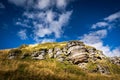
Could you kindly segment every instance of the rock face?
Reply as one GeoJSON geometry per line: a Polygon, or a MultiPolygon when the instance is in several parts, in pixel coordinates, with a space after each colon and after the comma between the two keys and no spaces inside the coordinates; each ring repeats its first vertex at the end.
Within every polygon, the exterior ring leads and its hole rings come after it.
{"type": "Polygon", "coordinates": [[[38,51],[33,52],[32,56],[31,54],[32,59],[41,60],[45,59],[44,56],[46,55],[47,51],[46,49],[41,49],[38,51]]]}
{"type": "MultiPolygon", "coordinates": [[[[97,50],[96,48],[85,45],[83,42],[79,41],[71,41],[67,42],[66,46],[62,47],[57,46],[55,47],[50,48],[46,48],[34,51],[31,55],[23,55],[21,59],[23,59],[27,56],[29,56],[33,59],[37,60],[41,60],[49,58],[54,58],[61,62],[66,61],[67,61],[76,65],[77,65],[83,69],[87,69],[87,64],[88,66],[89,62],[96,63],[98,61],[100,61],[105,59],[107,58],[103,55],[102,51],[97,50]]],[[[110,73],[108,72],[110,71],[105,68],[98,65],[95,71],[97,72],[98,70],[101,74],[103,73],[107,73],[105,74],[110,73]]],[[[16,51],[12,51],[11,53],[10,51],[9,58],[10,59],[11,59],[15,58],[18,53],[19,52],[20,54],[20,51],[17,52],[16,51]]],[[[119,64],[120,64],[120,59],[115,62],[112,63],[119,64]]]]}
{"type": "Polygon", "coordinates": [[[110,60],[112,63],[120,66],[120,57],[111,57],[110,60]]]}
{"type": "Polygon", "coordinates": [[[8,59],[13,59],[17,57],[22,51],[18,49],[11,49],[9,52],[8,59]]]}

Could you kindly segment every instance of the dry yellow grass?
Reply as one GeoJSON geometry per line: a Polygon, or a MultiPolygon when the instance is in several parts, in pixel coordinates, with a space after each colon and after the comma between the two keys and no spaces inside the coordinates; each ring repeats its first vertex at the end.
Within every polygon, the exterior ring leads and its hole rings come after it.
{"type": "MultiPolygon", "coordinates": [[[[9,50],[1,50],[0,53],[0,80],[120,80],[119,76],[120,74],[120,67],[114,65],[104,61],[100,62],[101,61],[97,61],[104,66],[107,65],[109,65],[110,71],[113,73],[109,75],[102,75],[98,73],[92,73],[85,71],[81,69],[77,66],[69,63],[68,62],[64,62],[62,63],[58,62],[54,59],[39,60],[25,59],[15,59],[11,60],[7,59],[8,53],[9,50]]],[[[66,43],[64,42],[59,44],[57,43],[47,43],[36,45],[29,46],[20,49],[24,52],[29,52],[29,53],[33,51],[34,50],[38,50],[42,48],[51,48],[56,46],[61,48],[62,47],[66,45],[66,43]]],[[[92,66],[94,67],[93,64],[92,66]]]]}

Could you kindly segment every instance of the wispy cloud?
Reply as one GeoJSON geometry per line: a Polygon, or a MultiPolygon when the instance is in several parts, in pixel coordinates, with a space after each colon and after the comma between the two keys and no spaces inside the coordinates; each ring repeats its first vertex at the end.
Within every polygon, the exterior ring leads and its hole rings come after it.
{"type": "Polygon", "coordinates": [[[26,30],[21,30],[18,32],[18,36],[23,40],[26,40],[28,38],[26,32],[26,30]]]}
{"type": "Polygon", "coordinates": [[[87,34],[84,34],[81,38],[80,36],[80,40],[81,40],[87,44],[97,48],[98,49],[103,51],[103,53],[107,56],[111,56],[109,57],[114,56],[120,56],[120,47],[116,47],[115,49],[111,50],[111,47],[109,45],[105,45],[103,39],[106,38],[109,33],[108,34],[109,29],[112,29],[117,24],[116,21],[119,21],[120,17],[120,11],[118,12],[113,14],[105,18],[104,19],[104,20],[100,22],[96,22],[98,23],[92,25],[91,28],[91,32],[87,34]],[[114,21],[114,25],[113,23],[114,21]],[[96,31],[93,31],[94,30],[96,31]]]}
{"type": "Polygon", "coordinates": [[[100,29],[101,27],[104,28],[110,26],[107,22],[99,22],[97,23],[92,25],[92,29],[95,29],[99,27],[100,29]]]}
{"type": "Polygon", "coordinates": [[[120,11],[118,12],[117,12],[113,14],[112,14],[109,16],[103,19],[103,21],[99,22],[96,23],[92,25],[92,29],[101,28],[111,29],[111,28],[115,27],[116,23],[116,22],[120,22],[120,11]]]}
{"type": "Polygon", "coordinates": [[[61,9],[65,9],[68,3],[72,1],[73,0],[8,0],[9,2],[16,5],[17,6],[24,7],[25,8],[29,8],[40,9],[44,10],[42,9],[48,9],[52,7],[55,7],[61,9]],[[32,5],[32,6],[31,7],[31,5],[32,5]]]}
{"type": "Polygon", "coordinates": [[[0,3],[0,9],[4,9],[5,7],[6,6],[2,4],[4,3],[0,3]]]}
{"type": "Polygon", "coordinates": [[[120,19],[120,11],[118,12],[117,12],[103,19],[109,22],[115,21],[116,19],[120,19]]]}
{"type": "Polygon", "coordinates": [[[51,42],[55,42],[57,40],[53,39],[44,38],[43,40],[42,38],[40,42],[42,43],[51,42]]]}

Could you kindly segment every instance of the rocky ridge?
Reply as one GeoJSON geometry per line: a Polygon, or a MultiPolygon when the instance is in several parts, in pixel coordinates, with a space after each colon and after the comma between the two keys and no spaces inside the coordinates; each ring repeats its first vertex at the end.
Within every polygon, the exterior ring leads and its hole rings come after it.
{"type": "MultiPolygon", "coordinates": [[[[77,65],[84,70],[94,72],[98,72],[102,74],[110,74],[110,71],[108,67],[106,66],[108,65],[104,66],[100,63],[105,62],[107,62],[108,61],[106,56],[104,55],[102,51],[96,49],[96,48],[89,46],[85,45],[83,42],[79,41],[68,41],[70,42],[66,42],[64,45],[60,46],[54,46],[53,48],[53,44],[48,45],[44,46],[44,49],[43,47],[36,50],[37,47],[35,45],[35,47],[32,51],[28,51],[24,52],[23,50],[28,48],[30,46],[25,46],[21,48],[13,49],[12,49],[7,53],[9,53],[8,58],[9,59],[15,59],[17,58],[24,59],[28,58],[37,60],[52,59],[56,59],[58,61],[62,62],[67,61],[72,64],[77,65]],[[94,68],[91,69],[91,65],[94,65],[94,68]],[[89,70],[90,69],[92,70],[89,70]]],[[[120,62],[115,62],[118,63],[120,62]]]]}

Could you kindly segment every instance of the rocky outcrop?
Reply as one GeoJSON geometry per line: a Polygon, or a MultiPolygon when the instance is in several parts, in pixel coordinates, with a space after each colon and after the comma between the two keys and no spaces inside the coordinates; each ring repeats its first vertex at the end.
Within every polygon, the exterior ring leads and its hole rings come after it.
{"type": "MultiPolygon", "coordinates": [[[[37,50],[32,52],[31,55],[25,54],[24,53],[21,57],[21,59],[23,59],[28,56],[29,56],[33,59],[37,60],[41,60],[49,58],[54,58],[59,61],[61,62],[66,61],[67,61],[73,64],[77,65],[83,69],[86,70],[87,68],[87,66],[89,62],[96,63],[98,61],[100,61],[105,59],[107,58],[103,55],[102,51],[100,51],[93,47],[85,45],[83,42],[79,41],[70,41],[66,43],[66,46],[61,47],[57,46],[50,48],[45,48],[37,50]]],[[[99,71],[101,74],[103,73],[107,73],[105,74],[109,73],[109,69],[108,71],[106,68],[99,66],[96,67],[98,68],[94,70],[99,70],[99,71]]],[[[9,59],[12,59],[16,57],[17,55],[17,54],[21,53],[20,51],[16,52],[17,51],[11,51],[9,55],[9,59]]],[[[116,63],[120,63],[118,62],[113,62],[116,63]]]]}
{"type": "Polygon", "coordinates": [[[45,57],[44,57],[47,53],[47,49],[41,49],[38,51],[33,52],[32,56],[31,54],[32,59],[41,60],[45,59],[45,57]]]}
{"type": "Polygon", "coordinates": [[[120,66],[120,57],[111,57],[110,60],[112,63],[120,66]]]}
{"type": "Polygon", "coordinates": [[[9,59],[14,59],[15,58],[22,53],[22,51],[18,49],[12,49],[7,53],[9,53],[8,58],[9,59]]]}

